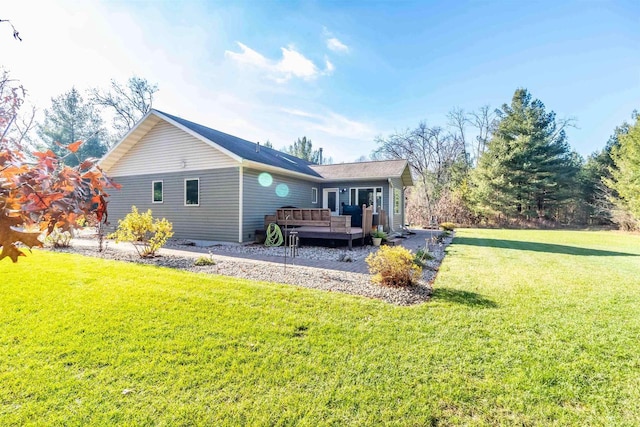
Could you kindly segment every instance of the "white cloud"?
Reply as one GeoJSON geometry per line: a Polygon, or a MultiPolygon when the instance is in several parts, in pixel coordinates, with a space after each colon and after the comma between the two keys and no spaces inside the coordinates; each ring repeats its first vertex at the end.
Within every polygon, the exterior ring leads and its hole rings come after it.
{"type": "Polygon", "coordinates": [[[326,64],[327,67],[325,71],[321,71],[312,61],[290,46],[281,48],[282,54],[282,58],[278,60],[270,60],[258,52],[239,42],[237,43],[242,52],[225,51],[225,56],[240,64],[245,64],[267,72],[269,78],[281,83],[289,80],[292,78],[299,78],[305,80],[311,80],[321,75],[326,75],[334,71],[334,67],[327,59],[326,64]]]}
{"type": "Polygon", "coordinates": [[[291,48],[281,48],[283,56],[282,60],[277,63],[275,67],[279,71],[288,79],[292,77],[299,77],[305,79],[311,79],[317,76],[319,73],[318,69],[313,62],[291,48]]]}
{"type": "Polygon", "coordinates": [[[242,52],[240,53],[229,51],[225,51],[225,56],[229,58],[240,63],[247,64],[255,66],[259,68],[270,68],[271,66],[267,58],[262,55],[256,51],[251,49],[245,45],[239,42],[237,42],[242,52]]]}
{"type": "Polygon", "coordinates": [[[350,50],[350,48],[336,37],[334,35],[327,27],[323,27],[322,34],[326,40],[326,47],[330,50],[337,53],[348,53],[350,50]]]}
{"type": "Polygon", "coordinates": [[[328,58],[325,58],[325,66],[326,66],[325,70],[325,74],[329,74],[329,75],[333,73],[335,69],[335,66],[330,62],[328,58]]]}
{"type": "Polygon", "coordinates": [[[378,134],[372,127],[365,123],[356,121],[331,111],[329,111],[325,114],[315,114],[296,109],[292,109],[282,108],[281,111],[293,116],[301,118],[306,122],[306,126],[311,130],[316,130],[333,137],[372,141],[374,137],[378,134]]]}
{"type": "Polygon", "coordinates": [[[349,51],[349,47],[343,43],[338,39],[335,37],[331,37],[326,40],[326,44],[327,48],[334,52],[344,53],[348,53],[349,51]]]}

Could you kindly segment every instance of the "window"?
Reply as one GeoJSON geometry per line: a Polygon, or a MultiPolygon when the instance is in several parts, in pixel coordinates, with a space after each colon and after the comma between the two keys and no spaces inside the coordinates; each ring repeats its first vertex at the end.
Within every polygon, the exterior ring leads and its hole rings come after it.
{"type": "Polygon", "coordinates": [[[317,204],[318,202],[318,189],[314,187],[313,189],[312,187],[312,202],[313,204],[317,204]]]}
{"type": "Polygon", "coordinates": [[[350,205],[356,205],[361,206],[364,204],[368,206],[373,206],[374,213],[383,208],[382,197],[382,187],[377,187],[375,188],[350,188],[350,205]]]}
{"type": "Polygon", "coordinates": [[[185,179],[185,206],[199,206],[199,178],[194,179],[185,179]]]}
{"type": "Polygon", "coordinates": [[[163,181],[153,181],[152,184],[152,203],[163,203],[163,181]]]}
{"type": "Polygon", "coordinates": [[[400,214],[401,210],[401,203],[402,193],[400,189],[396,188],[394,188],[394,202],[394,214],[400,214]]]}

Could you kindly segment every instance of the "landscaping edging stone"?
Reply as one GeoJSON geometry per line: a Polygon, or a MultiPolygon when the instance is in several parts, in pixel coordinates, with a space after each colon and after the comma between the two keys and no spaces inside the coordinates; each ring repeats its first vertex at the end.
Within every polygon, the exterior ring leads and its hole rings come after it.
{"type": "MultiPolygon", "coordinates": [[[[117,244],[112,241],[106,241],[105,249],[99,253],[97,240],[86,235],[72,239],[70,248],[50,249],[59,252],[77,253],[88,256],[179,269],[204,274],[214,274],[267,282],[279,283],[332,292],[337,292],[377,299],[393,304],[404,306],[421,303],[428,300],[432,291],[431,284],[435,277],[452,237],[447,238],[431,252],[436,257],[429,261],[423,271],[422,280],[415,286],[398,288],[382,286],[371,283],[371,274],[349,272],[333,269],[329,266],[338,262],[336,249],[316,247],[304,249],[307,259],[326,260],[326,268],[304,266],[305,258],[295,258],[295,265],[278,263],[259,259],[268,256],[269,252],[257,247],[234,245],[204,247],[194,246],[190,241],[173,241],[159,251],[159,256],[152,258],[139,258],[131,244],[117,244]],[[203,256],[211,256],[216,264],[209,266],[194,266],[195,259],[203,256]],[[234,254],[251,255],[252,259],[233,257],[234,254]]],[[[376,250],[371,247],[365,247],[348,253],[354,262],[363,263],[367,254],[376,250]]]]}

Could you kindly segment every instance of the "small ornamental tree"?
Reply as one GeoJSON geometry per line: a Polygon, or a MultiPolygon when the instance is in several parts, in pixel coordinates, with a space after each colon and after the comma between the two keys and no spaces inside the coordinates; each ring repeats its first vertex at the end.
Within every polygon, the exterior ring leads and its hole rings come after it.
{"type": "Polygon", "coordinates": [[[118,229],[107,237],[117,240],[115,242],[132,242],[138,254],[142,258],[152,256],[163,246],[169,238],[173,236],[172,225],[169,221],[164,218],[160,219],[154,219],[150,209],[145,213],[140,213],[134,205],[131,210],[133,211],[126,215],[124,219],[118,221],[118,229]]]}
{"type": "MultiPolygon", "coordinates": [[[[8,256],[15,263],[20,256],[26,255],[17,247],[21,244],[30,248],[42,246],[41,235],[46,235],[57,229],[63,232],[76,227],[79,220],[94,216],[98,222],[107,222],[107,188],[120,188],[111,181],[96,164],[98,159],[88,159],[73,167],[65,166],[61,158],[51,151],[28,153],[24,150],[19,141],[10,136],[10,131],[23,101],[24,91],[21,87],[13,85],[5,72],[0,85],[0,260],[8,256]]],[[[80,140],[66,146],[67,156],[75,155],[82,144],[80,140]]]]}

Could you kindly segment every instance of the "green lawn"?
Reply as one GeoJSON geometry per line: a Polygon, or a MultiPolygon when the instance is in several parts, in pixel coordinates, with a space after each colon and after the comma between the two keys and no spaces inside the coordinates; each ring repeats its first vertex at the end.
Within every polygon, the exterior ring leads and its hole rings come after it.
{"type": "Polygon", "coordinates": [[[0,425],[359,425],[640,425],[640,236],[606,232],[478,230],[459,230],[439,273],[432,302],[408,308],[352,296],[191,273],[38,251],[14,264],[3,260],[0,264],[0,425]]]}

